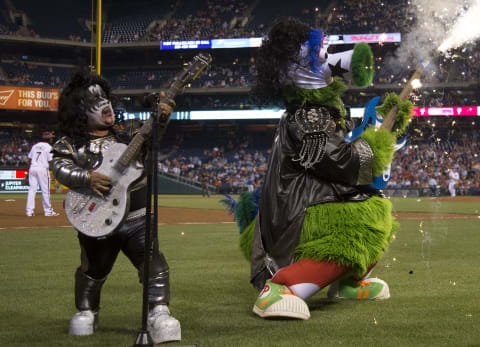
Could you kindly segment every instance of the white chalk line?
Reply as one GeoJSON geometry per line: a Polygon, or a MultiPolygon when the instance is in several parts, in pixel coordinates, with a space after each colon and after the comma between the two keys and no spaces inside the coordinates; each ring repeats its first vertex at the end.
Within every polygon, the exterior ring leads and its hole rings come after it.
{"type": "MultiPolygon", "coordinates": [[[[70,225],[63,225],[59,226],[21,226],[5,228],[6,227],[0,227],[0,230],[17,230],[38,229],[48,229],[65,228],[69,228],[73,230],[73,227],[70,225]]],[[[221,222],[217,223],[213,222],[184,222],[180,223],[159,223],[158,225],[164,226],[167,225],[199,225],[220,224],[235,224],[235,222],[221,222]]]]}

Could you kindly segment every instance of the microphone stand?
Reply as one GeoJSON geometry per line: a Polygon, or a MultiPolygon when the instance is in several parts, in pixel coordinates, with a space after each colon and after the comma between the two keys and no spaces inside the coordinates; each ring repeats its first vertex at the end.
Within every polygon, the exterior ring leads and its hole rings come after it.
{"type": "MultiPolygon", "coordinates": [[[[143,279],[142,278],[143,287],[142,314],[142,326],[137,335],[135,342],[132,347],[154,347],[153,341],[147,329],[148,309],[148,288],[150,264],[152,247],[156,245],[155,238],[158,237],[158,154],[159,148],[158,137],[159,121],[156,109],[152,114],[153,120],[151,142],[147,152],[145,168],[147,172],[147,189],[146,220],[143,279]],[[152,221],[152,194],[154,203],[153,216],[153,224],[152,221]]],[[[157,105],[159,101],[158,94],[157,97],[157,105]]]]}

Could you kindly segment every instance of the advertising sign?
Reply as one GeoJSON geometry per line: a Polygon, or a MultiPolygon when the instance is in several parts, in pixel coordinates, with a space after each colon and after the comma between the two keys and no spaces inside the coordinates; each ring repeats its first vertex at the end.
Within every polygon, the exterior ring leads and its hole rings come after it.
{"type": "MultiPolygon", "coordinates": [[[[247,48],[260,47],[262,42],[262,37],[254,37],[250,38],[215,39],[209,40],[196,40],[174,41],[164,41],[160,42],[160,49],[164,50],[181,49],[211,49],[238,48],[247,48]]],[[[330,45],[353,44],[360,42],[375,43],[380,43],[401,42],[401,33],[370,33],[368,34],[339,34],[328,35],[328,41],[330,45]]]]}
{"type": "MultiPolygon", "coordinates": [[[[0,170],[0,193],[25,193],[29,191],[29,186],[22,183],[28,170],[0,170]]],[[[67,188],[63,186],[55,179],[50,179],[50,192],[55,193],[66,192],[67,188]]],[[[40,192],[40,188],[38,187],[36,192],[40,192]]],[[[50,171],[50,175],[52,178],[52,174],[50,171]]]]}
{"type": "Polygon", "coordinates": [[[474,106],[468,106],[466,107],[420,107],[414,109],[415,116],[478,116],[478,107],[474,106]]]}
{"type": "MultiPolygon", "coordinates": [[[[412,109],[413,113],[412,116],[424,117],[437,116],[456,116],[454,117],[463,116],[480,116],[480,106],[453,106],[449,107],[420,107],[412,109]]],[[[350,113],[352,118],[363,117],[364,112],[364,108],[350,108],[350,113]]]]}
{"type": "Polygon", "coordinates": [[[163,50],[180,49],[198,49],[211,48],[212,45],[211,40],[187,40],[183,41],[162,41],[161,44],[160,48],[163,50]]]}
{"type": "Polygon", "coordinates": [[[11,180],[20,179],[24,179],[26,174],[29,171],[25,170],[0,170],[0,179],[5,180],[11,180]]]}
{"type": "Polygon", "coordinates": [[[262,40],[261,36],[256,38],[247,38],[225,39],[216,39],[212,40],[212,49],[235,48],[243,48],[260,47],[262,40]]]}
{"type": "Polygon", "coordinates": [[[41,111],[56,111],[58,108],[58,101],[60,93],[60,89],[52,89],[40,88],[24,87],[4,86],[0,86],[0,109],[9,109],[41,111]]]}
{"type": "Polygon", "coordinates": [[[0,192],[3,193],[11,193],[28,192],[29,188],[29,186],[27,185],[23,185],[22,180],[6,180],[0,179],[0,192]]]}
{"type": "Polygon", "coordinates": [[[351,43],[357,43],[361,42],[372,43],[382,43],[397,42],[401,42],[401,33],[373,33],[371,34],[361,34],[341,35],[343,39],[342,43],[348,44],[351,43]]]}
{"type": "MultiPolygon", "coordinates": [[[[220,110],[198,111],[176,111],[171,114],[170,119],[173,120],[215,120],[248,119],[280,119],[285,110],[283,109],[257,109],[253,110],[220,110]]],[[[413,109],[413,116],[480,116],[480,106],[454,107],[422,107],[413,109]]],[[[123,117],[125,120],[130,119],[139,119],[145,121],[150,117],[151,112],[136,112],[132,113],[124,112],[123,117]]],[[[351,118],[362,118],[364,115],[364,107],[353,107],[349,109],[351,118]]]]}

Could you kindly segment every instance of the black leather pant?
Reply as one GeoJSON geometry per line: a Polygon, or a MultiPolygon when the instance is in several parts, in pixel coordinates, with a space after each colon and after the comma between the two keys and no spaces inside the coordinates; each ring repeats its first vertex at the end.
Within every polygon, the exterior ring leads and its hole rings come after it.
{"type": "MultiPolygon", "coordinates": [[[[98,310],[99,306],[101,288],[107,276],[110,272],[120,251],[124,253],[138,270],[140,282],[143,278],[144,247],[145,241],[145,216],[133,220],[124,222],[117,230],[105,238],[95,239],[78,232],[78,237],[81,248],[81,265],[77,271],[75,278],[75,298],[77,309],[82,310],[98,310]]],[[[169,274],[169,268],[164,256],[159,250],[157,238],[152,237],[153,241],[151,249],[151,258],[149,270],[149,278],[148,301],[150,306],[161,304],[169,304],[170,295],[169,274]]]]}

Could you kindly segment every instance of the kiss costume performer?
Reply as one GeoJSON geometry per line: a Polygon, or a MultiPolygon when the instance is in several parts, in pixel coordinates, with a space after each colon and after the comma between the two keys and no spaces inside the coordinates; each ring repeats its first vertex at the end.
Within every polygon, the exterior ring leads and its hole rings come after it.
{"type": "MultiPolygon", "coordinates": [[[[102,162],[102,152],[115,142],[128,143],[140,128],[142,122],[133,120],[127,121],[120,125],[116,120],[110,100],[111,90],[106,80],[90,72],[77,72],[61,94],[58,113],[60,137],[53,147],[54,155],[52,169],[54,175],[59,182],[70,188],[88,187],[97,194],[101,195],[108,191],[112,179],[94,171],[102,162]]],[[[94,238],[78,232],[78,237],[81,249],[81,264],[75,274],[75,304],[79,311],[70,320],[69,333],[73,335],[92,335],[98,326],[101,289],[116,260],[118,254],[121,250],[137,269],[141,282],[143,269],[144,255],[146,201],[147,197],[146,172],[133,186],[130,195],[130,209],[125,220],[113,233],[101,238],[94,238]]],[[[148,329],[153,341],[157,343],[181,339],[180,323],[170,315],[168,307],[170,297],[169,268],[164,256],[158,249],[157,237],[151,237],[155,241],[152,247],[151,262],[149,271],[148,296],[149,307],[148,320],[148,329]]],[[[171,113],[174,102],[169,99],[168,104],[162,103],[160,107],[166,115],[171,113]]],[[[143,167],[144,153],[137,161],[138,166],[143,167]]]]}
{"type": "Polygon", "coordinates": [[[393,217],[391,204],[378,190],[368,187],[374,177],[383,173],[392,160],[396,139],[405,129],[410,117],[411,103],[401,102],[396,94],[387,95],[383,105],[375,110],[385,116],[394,105],[399,104],[400,110],[392,132],[372,127],[363,132],[359,138],[349,143],[345,142],[345,135],[353,128],[345,117],[347,112],[339,95],[347,88],[337,77],[351,78],[357,86],[369,86],[373,77],[373,56],[369,46],[364,43],[356,44],[353,50],[331,54],[327,53],[327,42],[322,30],[312,28],[294,19],[283,19],[274,25],[259,50],[257,61],[257,82],[256,91],[266,98],[283,100],[287,111],[281,118],[274,141],[264,184],[258,200],[254,194],[244,193],[233,210],[241,232],[241,246],[246,257],[251,260],[251,283],[261,291],[252,310],[261,317],[282,317],[309,319],[310,313],[305,300],[330,284],[328,297],[340,299],[385,299],[390,296],[388,284],[379,279],[367,277],[390,243],[398,226],[393,217]],[[248,224],[243,216],[253,216],[248,224]]]}

